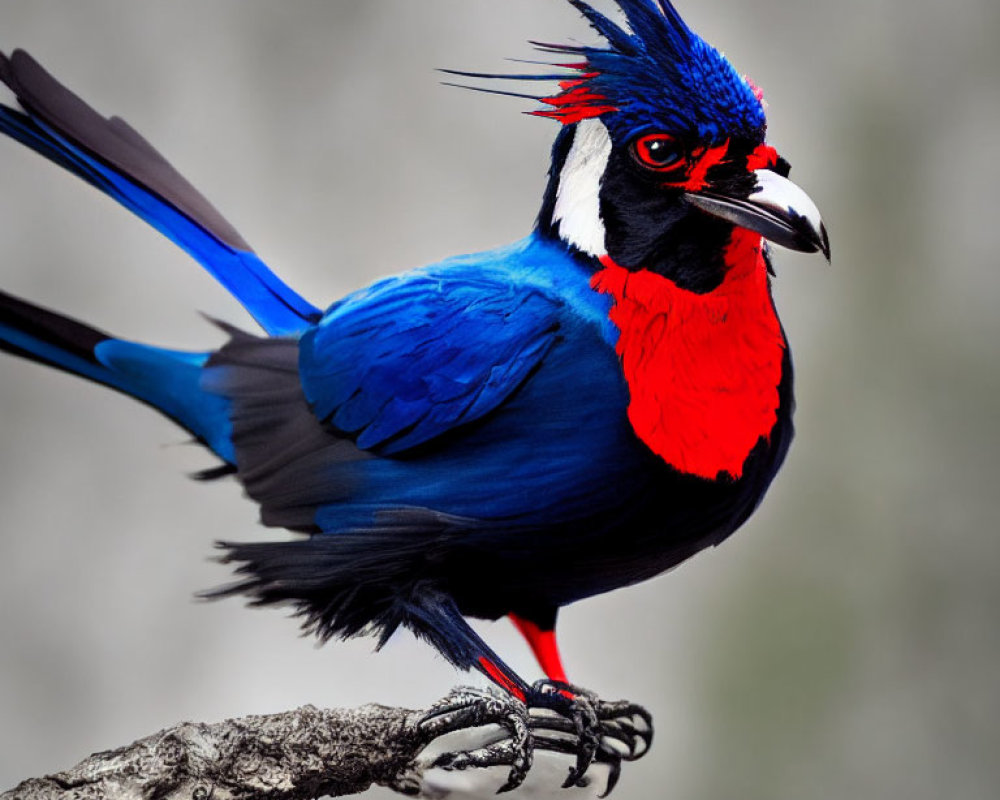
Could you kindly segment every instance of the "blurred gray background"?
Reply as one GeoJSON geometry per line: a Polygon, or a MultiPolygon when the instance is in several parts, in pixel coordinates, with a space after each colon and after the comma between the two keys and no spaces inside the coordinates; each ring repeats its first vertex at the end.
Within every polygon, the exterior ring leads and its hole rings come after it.
{"type": "MultiPolygon", "coordinates": [[[[646,702],[659,724],[653,755],[627,769],[616,797],[626,799],[994,798],[1000,794],[1000,542],[996,522],[1000,392],[996,196],[1000,180],[1000,4],[990,0],[946,4],[909,0],[688,0],[678,3],[691,25],[766,89],[772,139],[822,210],[832,235],[834,262],[777,251],[777,301],[798,362],[798,439],[765,505],[739,535],[668,576],[566,609],[560,631],[572,678],[602,693],[646,702]]],[[[207,194],[286,280],[321,306],[383,274],[513,240],[529,230],[540,198],[554,124],[519,114],[531,104],[442,88],[433,68],[504,69],[503,57],[534,57],[524,40],[592,40],[584,24],[562,0],[174,0],[167,2],[0,0],[0,48],[25,47],[100,110],[125,116],[207,194]]],[[[213,538],[261,538],[254,508],[232,482],[196,485],[185,474],[213,463],[169,424],[136,403],[50,371],[4,357],[0,366],[0,789],[184,719],[209,721],[301,705],[429,704],[458,679],[442,660],[404,634],[374,657],[368,640],[317,648],[279,611],[246,611],[238,601],[198,604],[192,594],[227,580],[227,569],[208,562],[213,538]]],[[[197,311],[249,326],[244,313],[185,255],[105,198],[16,145],[0,141],[0,286],[128,337],[176,347],[205,348],[222,341],[197,311]]],[[[537,674],[526,649],[506,622],[483,627],[490,641],[527,675],[537,674]]]]}

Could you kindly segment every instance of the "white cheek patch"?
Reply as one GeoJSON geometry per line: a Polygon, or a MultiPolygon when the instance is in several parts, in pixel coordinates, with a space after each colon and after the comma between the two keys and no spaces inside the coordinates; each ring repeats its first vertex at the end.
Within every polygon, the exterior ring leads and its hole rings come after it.
{"type": "Polygon", "coordinates": [[[585,253],[598,257],[606,254],[605,227],[600,212],[600,194],[601,182],[607,167],[612,148],[612,143],[607,129],[599,119],[593,118],[578,122],[573,142],[560,174],[552,222],[558,223],[561,238],[585,253]]]}

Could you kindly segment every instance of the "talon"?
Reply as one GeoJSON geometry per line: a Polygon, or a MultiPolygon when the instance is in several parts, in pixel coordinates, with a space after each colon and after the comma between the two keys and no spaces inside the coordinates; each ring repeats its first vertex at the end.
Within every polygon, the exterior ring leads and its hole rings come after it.
{"type": "Polygon", "coordinates": [[[545,708],[554,711],[572,723],[573,731],[577,736],[576,763],[570,770],[561,788],[568,788],[579,785],[593,761],[600,744],[598,720],[591,693],[568,684],[550,680],[542,680],[534,684],[528,703],[529,707],[545,708]]]}
{"type": "Polygon", "coordinates": [[[428,766],[448,770],[460,770],[498,766],[509,767],[507,780],[498,792],[509,791],[521,785],[530,769],[533,759],[534,739],[530,728],[527,707],[515,698],[503,693],[464,687],[455,690],[433,706],[417,723],[417,729],[425,746],[442,735],[494,724],[503,727],[510,737],[506,741],[467,751],[449,752],[440,755],[428,766]]]}
{"type": "Polygon", "coordinates": [[[576,763],[569,771],[564,788],[583,785],[585,774],[592,763],[608,764],[609,770],[606,787],[600,797],[607,797],[617,784],[621,774],[621,761],[634,761],[649,751],[653,734],[652,716],[642,707],[627,701],[604,702],[593,692],[576,686],[550,681],[540,681],[534,685],[528,701],[529,708],[552,711],[559,716],[533,714],[529,719],[529,725],[535,736],[535,748],[576,756],[576,763]]]}
{"type": "Polygon", "coordinates": [[[608,797],[616,786],[621,775],[621,759],[615,759],[610,762],[609,772],[605,789],[598,797],[602,800],[608,797]]]}

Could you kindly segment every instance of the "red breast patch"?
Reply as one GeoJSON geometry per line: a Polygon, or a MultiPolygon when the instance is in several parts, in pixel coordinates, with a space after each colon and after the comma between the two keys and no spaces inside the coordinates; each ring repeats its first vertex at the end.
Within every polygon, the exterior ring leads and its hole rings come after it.
{"type": "Polygon", "coordinates": [[[721,286],[703,295],[679,288],[672,281],[649,271],[630,272],[604,257],[604,269],[592,276],[591,287],[615,298],[609,317],[621,333],[616,347],[630,392],[629,420],[637,436],[654,452],[681,472],[715,480],[722,473],[739,479],[747,456],[761,438],[769,436],[776,422],[785,343],[771,299],[760,235],[736,228],[724,257],[730,268],[721,286]]]}

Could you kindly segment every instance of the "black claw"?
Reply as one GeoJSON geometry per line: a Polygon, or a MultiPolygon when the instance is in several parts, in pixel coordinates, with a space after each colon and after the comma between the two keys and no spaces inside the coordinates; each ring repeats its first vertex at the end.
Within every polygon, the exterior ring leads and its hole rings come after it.
{"type": "Polygon", "coordinates": [[[498,792],[506,792],[518,787],[524,780],[532,764],[533,754],[533,736],[529,726],[527,706],[509,695],[461,687],[433,706],[418,723],[418,729],[427,744],[440,736],[458,731],[494,724],[504,727],[508,732],[509,740],[470,751],[445,753],[437,757],[431,766],[451,770],[499,766],[509,766],[508,779],[498,792]]]}
{"type": "Polygon", "coordinates": [[[616,786],[619,780],[621,773],[621,759],[615,759],[610,764],[609,772],[605,789],[598,797],[602,800],[608,797],[616,786]]]}
{"type": "Polygon", "coordinates": [[[570,685],[545,679],[536,683],[532,688],[532,693],[528,705],[554,711],[570,721],[577,739],[576,754],[577,758],[576,763],[570,770],[561,788],[569,788],[580,784],[593,761],[600,744],[600,734],[598,720],[591,693],[580,691],[570,685]]]}
{"type": "Polygon", "coordinates": [[[531,759],[526,753],[511,742],[504,742],[471,751],[450,753],[444,753],[433,762],[431,766],[449,770],[463,770],[473,768],[484,768],[498,766],[509,766],[510,770],[507,781],[497,792],[500,793],[512,790],[522,783],[530,769],[531,759]]]}
{"type": "MultiPolygon", "coordinates": [[[[609,772],[605,789],[599,797],[603,798],[607,797],[617,784],[622,771],[621,764],[623,759],[618,753],[602,747],[595,753],[594,762],[608,767],[609,772]]],[[[540,750],[569,755],[576,755],[577,747],[575,742],[564,737],[549,737],[542,734],[535,733],[535,746],[536,752],[540,750]]],[[[560,729],[558,733],[564,733],[560,729]]]]}
{"type": "Polygon", "coordinates": [[[600,700],[593,692],[570,685],[543,680],[534,686],[529,706],[551,710],[560,716],[532,715],[529,723],[534,734],[537,748],[577,756],[576,764],[570,770],[564,788],[583,785],[584,774],[592,763],[609,765],[609,773],[603,797],[607,797],[617,784],[621,774],[621,761],[634,761],[649,751],[653,734],[652,717],[643,707],[625,701],[609,702],[600,700]],[[548,733],[561,734],[557,737],[545,735],[548,733]]]}
{"type": "Polygon", "coordinates": [[[574,720],[579,738],[579,743],[576,765],[569,770],[568,775],[561,788],[568,788],[582,784],[585,774],[592,764],[600,743],[597,731],[597,720],[591,708],[582,704],[580,710],[574,720]]]}

